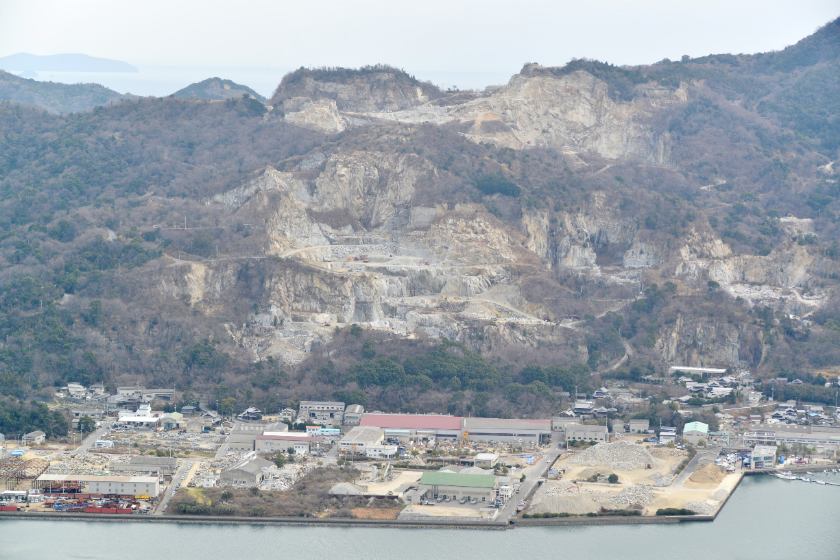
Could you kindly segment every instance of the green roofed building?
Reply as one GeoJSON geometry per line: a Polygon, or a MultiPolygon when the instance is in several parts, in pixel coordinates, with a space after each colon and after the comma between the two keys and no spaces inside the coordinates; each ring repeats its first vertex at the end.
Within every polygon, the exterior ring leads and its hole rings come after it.
{"type": "Polygon", "coordinates": [[[683,440],[697,446],[700,440],[708,441],[708,425],[701,422],[694,421],[686,424],[683,433],[683,440]]]}
{"type": "Polygon", "coordinates": [[[463,497],[470,499],[475,499],[479,502],[491,502],[495,500],[498,487],[495,475],[467,474],[440,472],[425,472],[419,482],[418,491],[415,495],[414,503],[418,503],[424,501],[442,499],[459,500],[463,497]]]}

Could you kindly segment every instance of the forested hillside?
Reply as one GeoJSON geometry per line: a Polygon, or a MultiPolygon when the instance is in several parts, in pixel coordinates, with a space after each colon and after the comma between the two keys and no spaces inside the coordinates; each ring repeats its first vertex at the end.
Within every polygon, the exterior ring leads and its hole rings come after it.
{"type": "MultiPolygon", "coordinates": [[[[836,20],[785,51],[752,55],[712,55],[629,68],[581,58],[557,69],[528,63],[502,90],[486,93],[445,92],[388,66],[299,70],[285,77],[268,103],[241,94],[222,100],[202,100],[208,86],[225,92],[225,80],[203,82],[167,98],[124,99],[107,105],[87,88],[1,102],[0,122],[0,394],[21,399],[50,396],[64,382],[174,386],[215,405],[232,397],[237,410],[253,404],[268,412],[305,398],[334,398],[381,410],[430,411],[499,416],[540,416],[557,410],[569,392],[590,392],[611,378],[650,393],[658,392],[670,366],[702,366],[802,378],[817,399],[829,399],[825,382],[840,373],[840,188],[837,174],[840,25],[836,20]]],[[[56,86],[10,77],[15,88],[56,86]]]]}
{"type": "Polygon", "coordinates": [[[0,70],[0,100],[35,106],[51,113],[66,113],[84,111],[121,100],[135,98],[136,96],[124,95],[97,84],[66,84],[38,81],[32,79],[22,78],[10,73],[0,70]]]}

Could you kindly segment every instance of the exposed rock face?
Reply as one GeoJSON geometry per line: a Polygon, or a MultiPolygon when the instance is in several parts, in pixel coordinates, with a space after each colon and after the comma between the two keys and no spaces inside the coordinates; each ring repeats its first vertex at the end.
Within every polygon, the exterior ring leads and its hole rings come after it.
{"type": "Polygon", "coordinates": [[[674,324],[663,328],[657,342],[657,348],[664,361],[689,367],[713,367],[717,364],[726,364],[734,368],[746,368],[754,367],[761,363],[762,355],[762,334],[758,327],[751,325],[735,325],[700,319],[689,319],[679,316],[674,324]]]}
{"type": "Polygon", "coordinates": [[[378,228],[390,220],[401,218],[403,223],[407,223],[409,205],[414,195],[416,182],[434,175],[437,171],[431,164],[415,155],[375,155],[364,152],[356,152],[346,156],[334,156],[329,159],[325,170],[315,182],[316,189],[311,202],[313,209],[323,211],[339,209],[349,211],[353,218],[360,220],[370,228],[378,228]]]}
{"type": "Polygon", "coordinates": [[[667,133],[656,133],[644,121],[657,109],[667,105],[687,101],[687,90],[645,86],[637,88],[638,96],[631,102],[615,102],[609,97],[607,84],[583,70],[561,76],[519,74],[512,77],[509,83],[491,96],[447,107],[423,106],[396,112],[380,112],[370,116],[408,122],[454,123],[466,136],[478,141],[490,142],[518,149],[536,146],[560,148],[567,146],[574,151],[589,151],[611,159],[626,158],[639,159],[658,164],[667,164],[670,156],[670,141],[667,133]]]}
{"type": "Polygon", "coordinates": [[[655,268],[659,266],[661,262],[658,248],[655,244],[640,242],[636,242],[632,246],[623,256],[623,266],[626,268],[655,268]]]}
{"type": "Polygon", "coordinates": [[[288,106],[290,98],[305,97],[315,101],[333,101],[335,106],[342,111],[361,113],[394,112],[420,105],[444,95],[437,88],[429,83],[417,81],[399,70],[382,67],[381,71],[359,74],[350,72],[345,76],[302,70],[286,76],[270,102],[276,105],[282,103],[284,108],[288,106]]]}
{"type": "Polygon", "coordinates": [[[339,114],[335,101],[329,100],[313,100],[306,98],[294,98],[287,101],[288,105],[284,103],[285,119],[299,126],[328,133],[336,133],[341,132],[347,128],[347,120],[339,114]]]}
{"type": "MultiPolygon", "coordinates": [[[[614,283],[638,282],[634,269],[651,268],[667,271],[683,281],[703,286],[710,278],[751,305],[767,305],[799,317],[813,312],[825,299],[824,295],[801,296],[793,287],[808,284],[812,276],[838,273],[837,263],[789,240],[766,257],[736,255],[710,230],[698,225],[690,228],[671,251],[669,241],[641,228],[631,208],[625,209],[606,191],[592,192],[579,210],[553,213],[543,209],[525,210],[514,228],[489,214],[483,204],[416,204],[421,186],[435,181],[440,172],[429,160],[414,154],[388,154],[354,151],[329,154],[311,152],[290,172],[268,168],[249,183],[206,201],[233,210],[242,222],[264,224],[266,253],[303,260],[304,264],[276,267],[259,289],[260,308],[271,310],[255,315],[248,328],[229,324],[231,335],[258,356],[273,355],[291,364],[301,360],[312,348],[330,341],[333,333],[326,325],[364,324],[401,333],[421,332],[467,343],[473,349],[492,352],[499,348],[547,348],[586,361],[587,353],[579,332],[542,321],[553,318],[543,305],[525,300],[512,267],[527,266],[568,268],[614,283]],[[506,324],[528,324],[528,336],[506,324]],[[368,253],[370,262],[346,259],[368,253]]],[[[762,361],[762,336],[756,327],[682,318],[660,330],[655,347],[663,361],[688,365],[728,364],[737,367],[753,367],[762,361]]],[[[236,264],[191,264],[181,276],[164,278],[161,290],[210,310],[235,297],[238,287],[236,264]]]]}
{"type": "MultiPolygon", "coordinates": [[[[248,183],[205,201],[231,210],[242,224],[260,224],[260,245],[266,253],[298,262],[276,264],[260,286],[247,288],[260,309],[246,325],[228,325],[229,334],[252,351],[255,359],[270,354],[292,364],[332,338],[332,326],[359,323],[408,336],[418,332],[460,341],[479,351],[493,352],[505,347],[544,348],[585,361],[588,356],[582,330],[545,322],[574,317],[579,311],[556,310],[543,300],[527,301],[520,270],[568,269],[600,283],[633,284],[649,277],[637,269],[651,269],[657,283],[672,277],[684,290],[705,290],[709,279],[750,305],[767,305],[795,316],[807,316],[826,300],[826,294],[813,292],[806,298],[795,290],[840,272],[836,262],[789,239],[815,231],[812,220],[787,217],[777,223],[789,236],[766,257],[736,254],[705,221],[696,221],[681,235],[641,227],[631,201],[617,200],[606,183],[566,210],[533,207],[495,218],[482,203],[437,201],[423,190],[447,173],[419,154],[350,150],[319,147],[282,172],[270,167],[248,183]]],[[[588,166],[578,152],[665,166],[670,163],[670,136],[650,126],[661,109],[688,101],[688,89],[646,84],[636,86],[632,102],[613,99],[607,84],[583,70],[569,73],[531,65],[491,94],[449,95],[397,71],[366,72],[300,71],[281,85],[270,103],[284,110],[287,122],[335,134],[360,124],[362,118],[448,126],[470,139],[520,149],[547,147],[563,151],[563,166],[579,172],[588,166]]],[[[680,318],[657,332],[655,348],[663,361],[696,366],[725,364],[751,368],[762,362],[762,335],[757,326],[716,323],[713,318],[680,318]]],[[[232,263],[191,264],[161,280],[162,291],[211,310],[243,290],[232,263]]],[[[540,293],[558,289],[548,281],[540,293]]]]}

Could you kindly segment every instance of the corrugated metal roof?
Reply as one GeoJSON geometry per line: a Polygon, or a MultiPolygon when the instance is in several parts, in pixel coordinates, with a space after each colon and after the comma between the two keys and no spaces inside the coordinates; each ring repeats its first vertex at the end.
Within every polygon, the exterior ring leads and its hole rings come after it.
{"type": "Polygon", "coordinates": [[[567,432],[586,432],[599,433],[607,431],[607,427],[600,425],[591,425],[575,424],[567,427],[567,432]]]}
{"type": "Polygon", "coordinates": [[[383,430],[377,427],[365,426],[353,427],[341,440],[342,443],[363,443],[368,444],[380,440],[383,436],[383,430]]]}
{"type": "Polygon", "coordinates": [[[39,481],[51,481],[86,482],[108,482],[151,483],[158,482],[158,477],[128,476],[106,476],[84,475],[69,475],[43,474],[36,479],[39,481]]]}
{"type": "Polygon", "coordinates": [[[708,433],[708,425],[704,423],[695,421],[686,424],[684,428],[684,432],[694,431],[698,431],[704,433],[708,433]]]}
{"type": "Polygon", "coordinates": [[[515,430],[536,430],[551,431],[551,420],[515,419],[477,418],[466,418],[464,421],[464,428],[468,430],[494,429],[515,430]]]}
{"type": "Polygon", "coordinates": [[[440,472],[425,472],[418,483],[427,485],[438,486],[468,487],[477,488],[488,488],[492,489],[495,485],[495,476],[484,474],[467,474],[440,472]]]}
{"type": "Polygon", "coordinates": [[[322,442],[324,438],[320,437],[314,437],[290,435],[282,434],[284,435],[260,435],[256,436],[256,440],[277,440],[284,441],[307,442],[322,442]]]}
{"type": "Polygon", "coordinates": [[[410,429],[427,429],[460,430],[463,418],[450,416],[397,414],[366,414],[361,418],[360,426],[371,426],[383,428],[410,429]]]}
{"type": "Polygon", "coordinates": [[[223,474],[227,474],[233,471],[240,470],[252,474],[259,474],[263,468],[275,467],[274,463],[260,458],[253,458],[255,459],[250,459],[231,468],[224,472],[223,474]]]}

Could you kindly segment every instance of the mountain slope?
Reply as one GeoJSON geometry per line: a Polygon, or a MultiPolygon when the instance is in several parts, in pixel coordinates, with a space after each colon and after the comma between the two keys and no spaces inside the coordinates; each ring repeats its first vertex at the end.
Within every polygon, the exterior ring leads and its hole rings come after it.
{"type": "MultiPolygon", "coordinates": [[[[617,377],[645,392],[663,391],[644,382],[649,375],[663,382],[669,366],[702,366],[749,370],[761,378],[782,374],[816,382],[840,369],[840,192],[831,144],[776,116],[807,104],[789,92],[833,63],[825,58],[784,71],[756,69],[757,56],[716,56],[626,69],[583,59],[557,69],[528,64],[501,89],[485,94],[440,92],[390,68],[300,70],[283,80],[269,106],[237,96],[220,103],[171,98],[130,100],[89,113],[57,116],[8,104],[0,106],[0,337],[0,392],[25,396],[71,380],[175,386],[271,411],[293,399],[332,397],[366,404],[371,408],[520,416],[555,413],[563,394],[617,377]]],[[[813,111],[834,119],[832,99],[812,97],[813,111]]]]}
{"type": "Polygon", "coordinates": [[[135,98],[135,96],[126,96],[97,84],[64,84],[21,78],[9,73],[0,71],[0,100],[33,105],[40,107],[52,113],[61,113],[83,111],[125,99],[135,98]]]}

